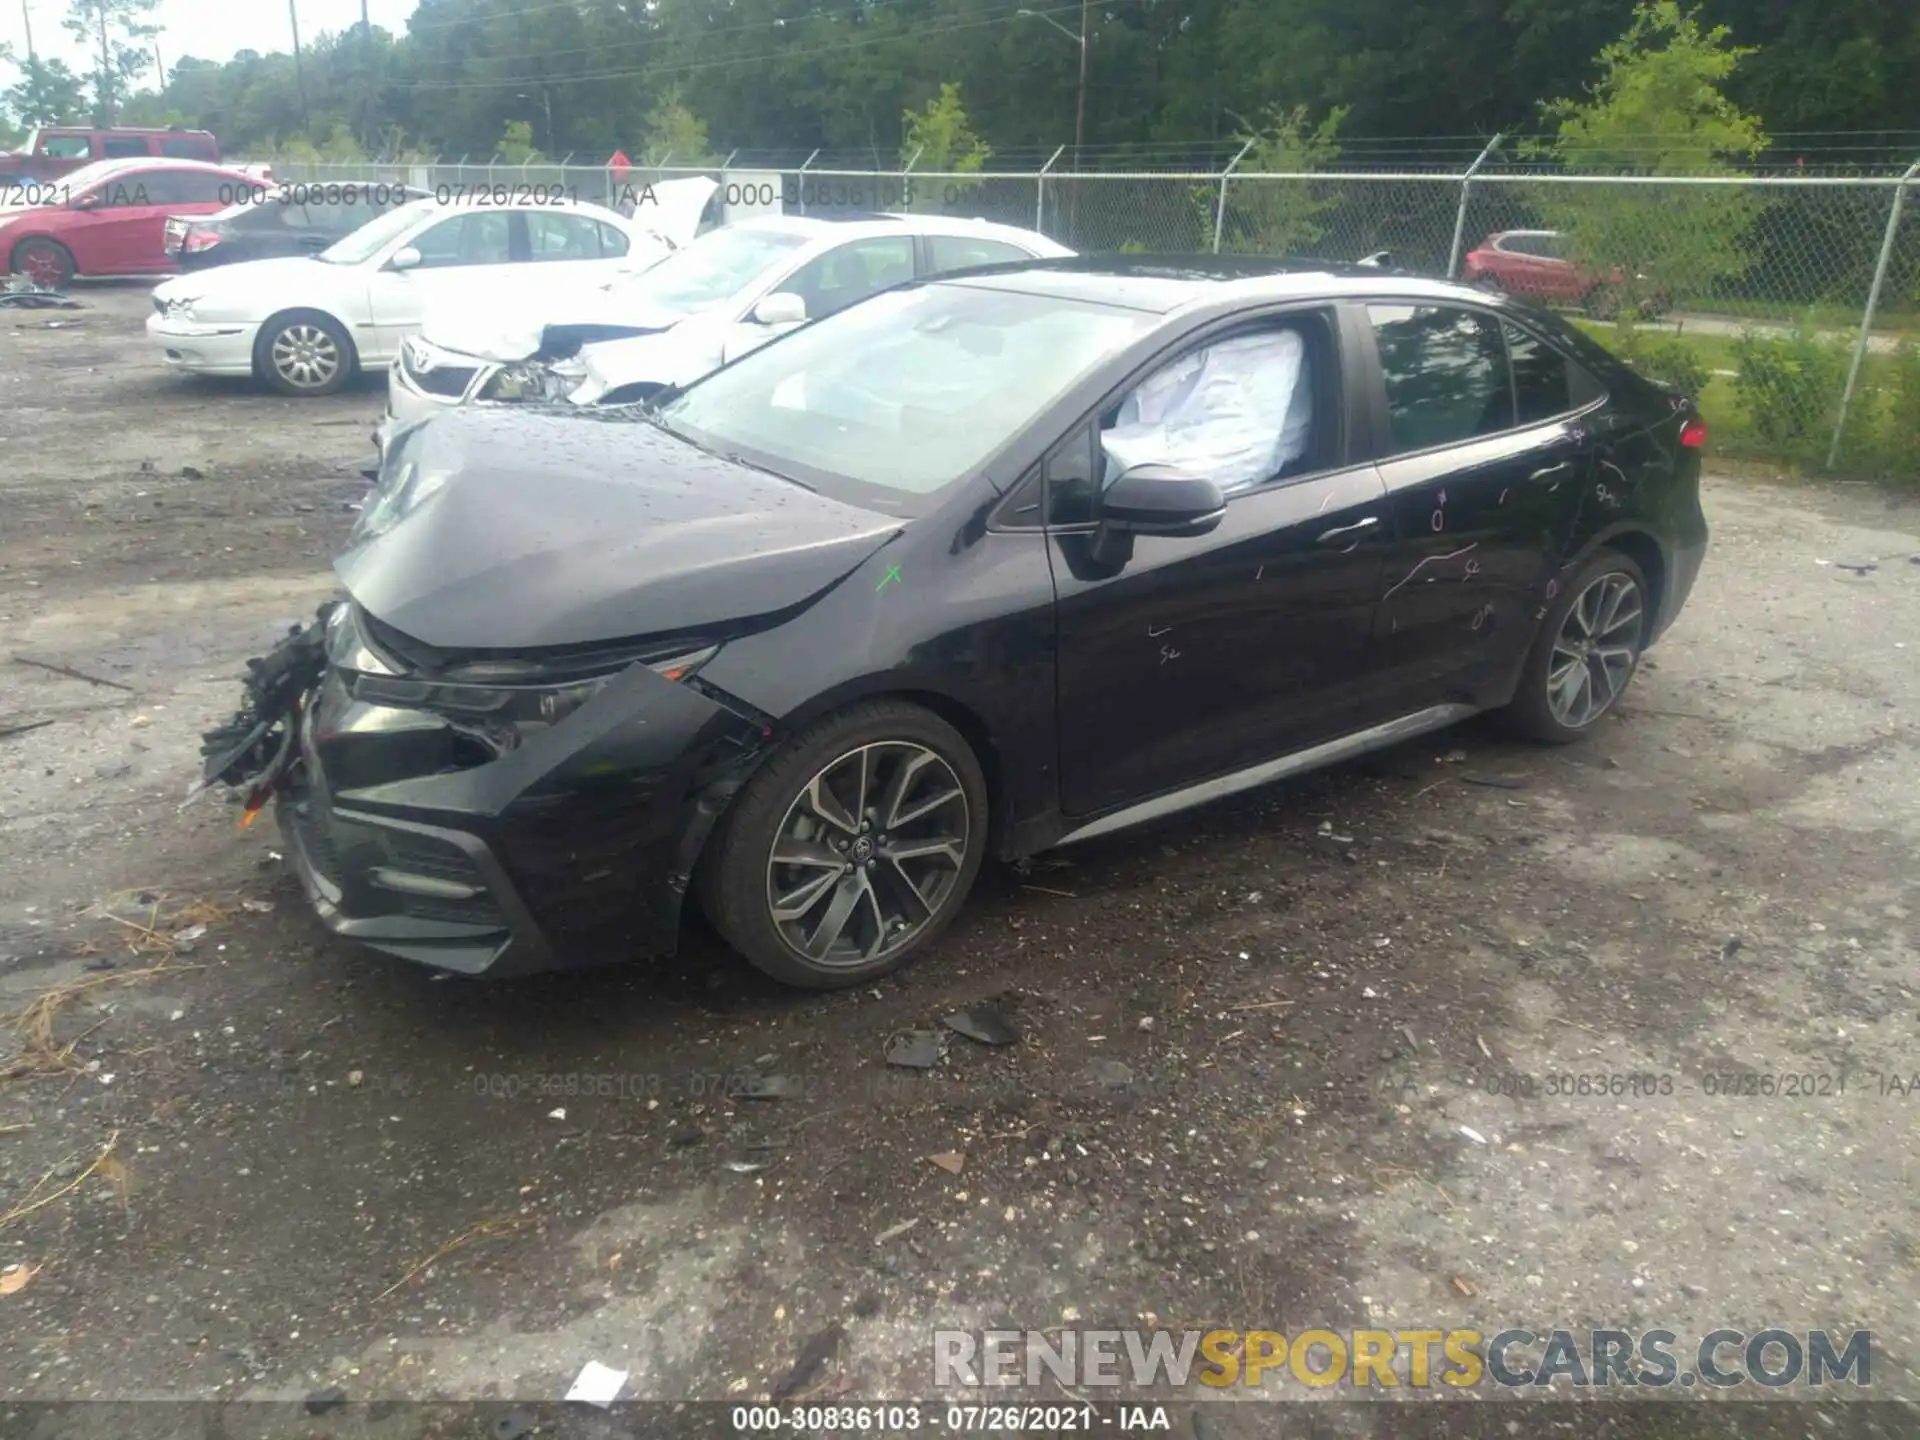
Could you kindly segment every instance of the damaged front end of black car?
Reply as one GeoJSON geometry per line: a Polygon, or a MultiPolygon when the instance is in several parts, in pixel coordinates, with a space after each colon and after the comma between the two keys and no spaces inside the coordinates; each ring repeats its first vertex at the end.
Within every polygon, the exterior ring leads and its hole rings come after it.
{"type": "Polygon", "coordinates": [[[239,791],[249,812],[272,800],[291,864],[323,922],[334,932],[395,956],[466,974],[508,975],[673,951],[692,868],[715,821],[777,735],[769,717],[699,681],[700,670],[734,637],[763,625],[884,541],[840,515],[800,529],[801,561],[732,576],[727,593],[704,589],[697,574],[712,558],[688,529],[722,544],[747,521],[753,487],[687,472],[687,454],[654,454],[676,443],[645,426],[633,427],[619,468],[567,456],[576,425],[561,417],[518,414],[430,423],[395,447],[337,571],[347,593],[266,657],[250,662],[242,710],[204,738],[205,780],[239,791]]]}

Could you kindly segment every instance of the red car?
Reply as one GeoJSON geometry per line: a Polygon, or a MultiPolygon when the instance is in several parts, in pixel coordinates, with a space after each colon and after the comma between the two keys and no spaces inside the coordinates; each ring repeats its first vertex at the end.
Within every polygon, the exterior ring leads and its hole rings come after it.
{"type": "MultiPolygon", "coordinates": [[[[1512,230],[1494,234],[1465,257],[1465,277],[1470,283],[1489,289],[1551,303],[1579,306],[1598,319],[1612,319],[1619,315],[1627,298],[1627,276],[1620,270],[1606,276],[1595,275],[1568,258],[1567,237],[1561,232],[1546,230],[1512,230]]],[[[1670,307],[1670,298],[1660,293],[1642,297],[1638,306],[1644,315],[1660,314],[1670,307]]]]}
{"type": "Polygon", "coordinates": [[[0,253],[9,273],[24,274],[41,284],[62,287],[76,275],[137,275],[173,272],[175,265],[163,246],[167,217],[212,214],[261,191],[261,180],[235,167],[181,159],[129,158],[99,161],[51,181],[0,182],[0,253]]]}

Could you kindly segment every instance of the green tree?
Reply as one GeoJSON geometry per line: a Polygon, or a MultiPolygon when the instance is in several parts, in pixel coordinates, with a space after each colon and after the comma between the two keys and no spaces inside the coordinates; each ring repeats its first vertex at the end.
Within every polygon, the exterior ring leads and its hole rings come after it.
{"type": "MultiPolygon", "coordinates": [[[[1555,138],[1529,150],[1557,160],[1570,173],[1642,176],[1733,176],[1769,144],[1759,118],[1741,111],[1724,92],[1740,61],[1755,51],[1731,45],[1727,26],[1703,27],[1696,11],[1682,9],[1677,0],[1642,0],[1626,33],[1600,51],[1600,78],[1587,99],[1546,101],[1539,108],[1555,138]]],[[[1625,285],[1597,293],[1636,307],[1654,295],[1685,297],[1707,294],[1716,282],[1745,272],[1750,262],[1750,237],[1763,203],[1733,186],[1592,186],[1573,184],[1534,187],[1533,199],[1549,224],[1570,236],[1571,258],[1598,275],[1620,274],[1625,285]]]]}
{"type": "Polygon", "coordinates": [[[92,53],[95,124],[114,125],[121,104],[152,61],[148,43],[159,34],[160,26],[149,19],[159,0],[72,0],[63,27],[92,53]]]}
{"type": "Polygon", "coordinates": [[[922,111],[903,111],[903,134],[900,150],[900,163],[903,168],[911,163],[916,170],[937,173],[975,173],[981,171],[993,152],[970,125],[958,82],[942,82],[937,97],[928,101],[922,111]]]}
{"type": "Polygon", "coordinates": [[[675,166],[700,167],[712,159],[706,124],[673,93],[659,100],[645,118],[645,139],[640,158],[642,166],[658,166],[670,160],[675,166]]]}
{"type": "Polygon", "coordinates": [[[530,121],[514,120],[508,122],[495,148],[497,155],[506,164],[526,164],[540,161],[543,157],[533,144],[532,127],[530,121]]]}
{"type": "MultiPolygon", "coordinates": [[[[1304,179],[1246,179],[1229,182],[1222,232],[1222,250],[1271,255],[1295,254],[1319,243],[1327,232],[1323,217],[1338,206],[1340,200],[1323,185],[1304,179]]],[[[1252,175],[1300,176],[1333,167],[1340,157],[1339,129],[1348,112],[1344,107],[1335,108],[1316,124],[1309,122],[1307,106],[1269,107],[1252,130],[1235,137],[1247,147],[1238,168],[1252,175]]],[[[1212,232],[1218,200],[1217,186],[1199,188],[1194,197],[1208,235],[1212,232]]]]}
{"type": "Polygon", "coordinates": [[[82,118],[86,110],[85,82],[60,60],[35,58],[19,64],[20,76],[17,82],[0,94],[0,105],[23,126],[72,124],[82,118]]]}

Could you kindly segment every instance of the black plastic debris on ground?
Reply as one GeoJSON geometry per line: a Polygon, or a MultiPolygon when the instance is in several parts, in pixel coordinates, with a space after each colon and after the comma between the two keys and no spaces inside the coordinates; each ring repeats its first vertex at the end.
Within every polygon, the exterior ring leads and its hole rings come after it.
{"type": "Polygon", "coordinates": [[[1843,570],[1863,576],[1875,572],[1880,567],[1875,563],[1860,563],[1834,562],[1834,568],[1843,570]]]}
{"type": "Polygon", "coordinates": [[[305,1399],[305,1408],[308,1414],[317,1416],[345,1404],[347,1399],[345,1391],[339,1387],[335,1386],[310,1392],[305,1399]]]}
{"type": "Polygon", "coordinates": [[[1483,773],[1472,773],[1461,776],[1464,782],[1472,785],[1511,790],[1521,790],[1525,788],[1525,782],[1517,778],[1483,773]]]}
{"type": "Polygon", "coordinates": [[[837,1351],[844,1333],[840,1324],[836,1322],[808,1339],[804,1344],[791,1369],[775,1384],[770,1393],[770,1399],[775,1402],[784,1400],[800,1391],[813,1382],[825,1364],[837,1351]]]}
{"type": "Polygon", "coordinates": [[[935,1031],[908,1031],[894,1035],[887,1043],[885,1057],[888,1064],[904,1068],[927,1069],[937,1064],[942,1057],[945,1048],[944,1039],[935,1031]]]}
{"type": "Polygon", "coordinates": [[[944,1017],[942,1024],[954,1032],[985,1045],[998,1047],[1018,1043],[1019,1034],[996,1007],[989,1004],[979,1004],[961,1012],[944,1017]]]}

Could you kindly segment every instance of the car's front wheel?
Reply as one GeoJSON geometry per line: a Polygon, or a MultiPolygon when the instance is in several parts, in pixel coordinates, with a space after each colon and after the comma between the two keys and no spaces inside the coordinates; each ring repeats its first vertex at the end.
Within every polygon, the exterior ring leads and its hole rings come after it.
{"type": "Polygon", "coordinates": [[[59,242],[45,238],[34,238],[22,242],[15,247],[11,256],[10,273],[24,274],[36,284],[55,290],[65,289],[76,273],[76,262],[71,252],[59,242]]]}
{"type": "Polygon", "coordinates": [[[1652,598],[1643,572],[1629,556],[1604,549],[1579,570],[1561,592],[1557,584],[1515,696],[1503,716],[1518,733],[1549,743],[1568,743],[1590,732],[1597,721],[1613,708],[1635,675],[1652,618],[1652,598]]]}
{"type": "Polygon", "coordinates": [[[262,325],[254,346],[254,369],[259,380],[283,394],[298,396],[321,396],[337,392],[351,378],[357,363],[356,351],[343,327],[334,318],[316,311],[300,310],[279,313],[262,325]]]}
{"type": "Polygon", "coordinates": [[[698,873],[702,907],[727,942],[766,974],[797,987],[827,989],[856,985],[893,970],[930,945],[956,914],[974,881],[983,857],[988,823],[987,789],[979,761],[955,727],[919,706],[897,701],[864,703],[810,725],[753,776],[724,818],[698,873]]]}

